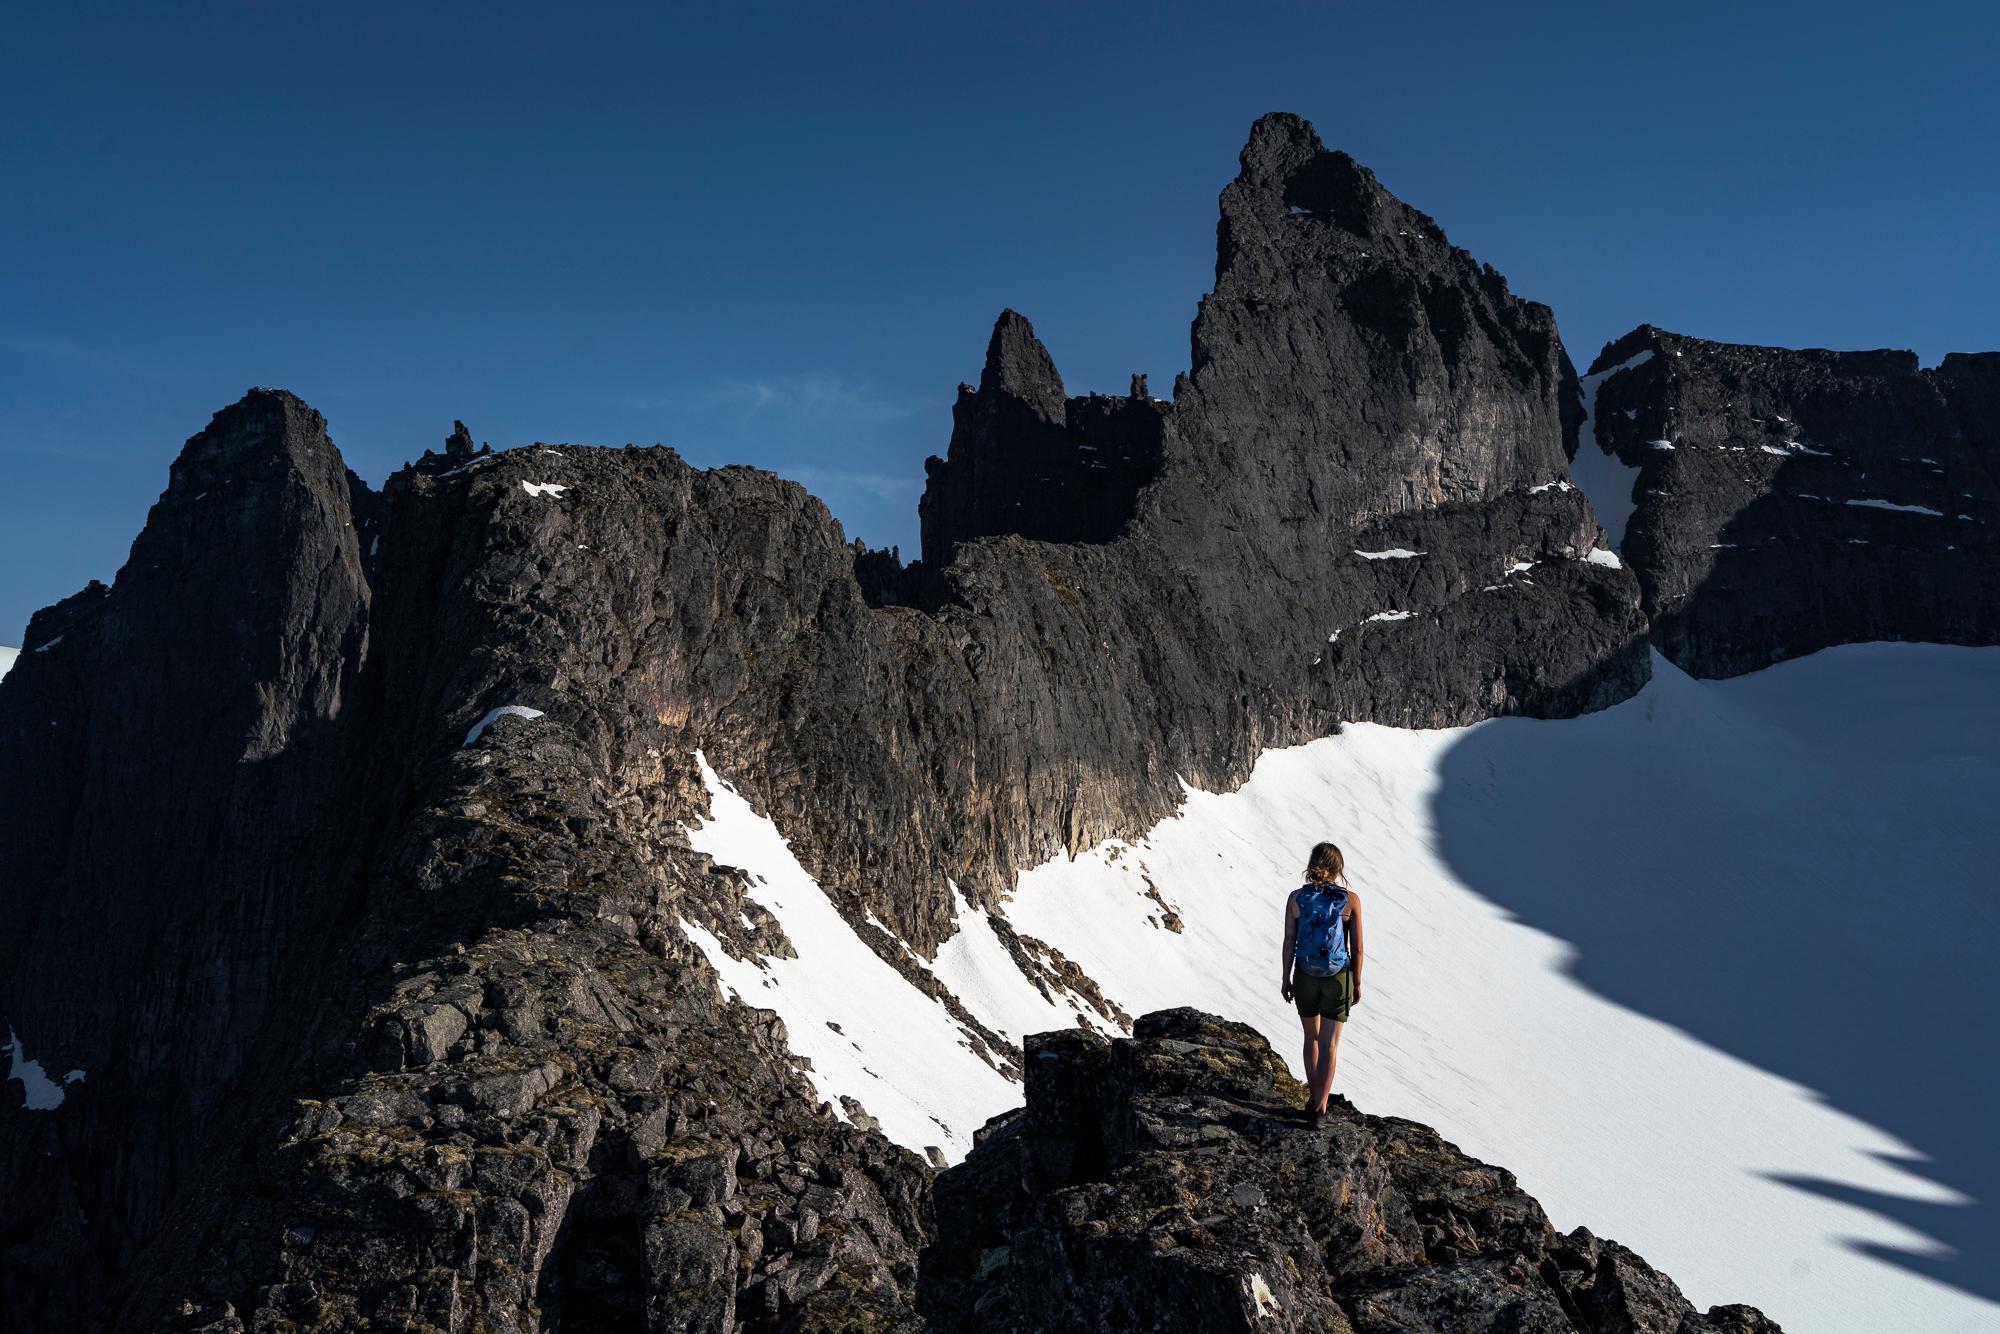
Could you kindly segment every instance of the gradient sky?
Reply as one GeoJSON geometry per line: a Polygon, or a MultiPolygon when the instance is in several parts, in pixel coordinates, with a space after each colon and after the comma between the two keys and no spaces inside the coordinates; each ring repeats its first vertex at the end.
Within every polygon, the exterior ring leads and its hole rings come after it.
{"type": "Polygon", "coordinates": [[[1188,322],[1212,278],[1215,199],[1257,114],[1296,110],[1529,296],[1552,305],[1577,362],[1640,321],[1728,341],[1944,351],[1999,348],[2000,22],[1992,5],[1809,6],[1665,5],[632,6],[13,6],[0,44],[0,643],[16,643],[29,611],[117,569],[183,440],[252,384],[289,387],[323,411],[352,468],[373,482],[444,437],[458,416],[484,441],[667,442],[701,465],[749,461],[807,483],[858,537],[914,551],[922,457],[944,449],[955,384],[976,377],[991,319],[1010,304],[1034,320],[1073,390],[1122,390],[1138,369],[1163,393],[1187,360],[1188,322]]]}

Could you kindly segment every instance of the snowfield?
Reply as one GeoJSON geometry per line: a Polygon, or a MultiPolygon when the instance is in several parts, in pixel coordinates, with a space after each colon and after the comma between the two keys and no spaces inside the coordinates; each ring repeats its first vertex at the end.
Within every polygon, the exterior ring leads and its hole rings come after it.
{"type": "MultiPolygon", "coordinates": [[[[1367,915],[1364,997],[1344,1038],[1336,1087],[1366,1111],[1421,1119],[1478,1156],[1510,1167],[1564,1229],[1580,1224],[1631,1246],[1678,1280],[1696,1305],[1748,1301],[1796,1331],[1998,1330],[1993,1031],[2000,1007],[1986,983],[2000,912],[1993,890],[2000,832],[1990,813],[2000,780],[2000,649],[1867,644],[1831,650],[1732,681],[1695,681],[1656,656],[1654,681],[1637,698],[1591,717],[1555,722],[1507,719],[1436,732],[1357,725],[1312,744],[1266,754],[1235,793],[1187,792],[1180,811],[1133,844],[1114,843],[1025,872],[1003,910],[1017,931],[1060,949],[1131,1014],[1189,1004],[1256,1024],[1297,1069],[1297,1023],[1278,995],[1280,909],[1314,841],[1340,842],[1367,915]]],[[[799,958],[738,960],[699,926],[684,925],[735,995],[779,1013],[823,1098],[855,1097],[899,1142],[961,1158],[982,1121],[1018,1102],[1019,1089],[975,1051],[947,1010],[874,954],[792,857],[781,832],[702,761],[713,813],[690,835],[697,849],[753,875],[753,897],[780,920],[799,958]]],[[[1017,969],[982,912],[958,897],[960,930],[928,967],[982,1022],[1008,1035],[1077,1024],[1088,1010],[1068,996],[1047,997],[1017,969]]]]}
{"type": "Polygon", "coordinates": [[[18,648],[0,646],[0,678],[4,678],[15,662],[19,655],[18,648]]]}

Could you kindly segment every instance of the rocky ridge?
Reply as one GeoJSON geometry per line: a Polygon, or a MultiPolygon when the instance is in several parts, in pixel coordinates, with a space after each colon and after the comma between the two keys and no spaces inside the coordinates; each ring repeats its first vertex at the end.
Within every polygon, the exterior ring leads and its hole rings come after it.
{"type": "Polygon", "coordinates": [[[990,1122],[970,1158],[936,1180],[937,1240],[924,1252],[918,1297],[935,1331],[1187,1329],[1467,1334],[1764,1334],[1779,1328],[1750,1306],[1719,1306],[1699,1314],[1671,1281],[1624,1247],[1579,1228],[1560,1235],[1507,1171],[1469,1158],[1420,1123],[1360,1114],[1337,1096],[1320,1126],[1302,1116],[1305,1092],[1255,1030],[1189,1009],[1142,1016],[1129,1039],[1110,1041],[1088,1033],[1047,1033],[1028,1040],[1025,1107],[990,1122]]]}
{"type": "MultiPolygon", "coordinates": [[[[674,817],[697,806],[648,730],[633,743],[622,703],[558,714],[559,691],[589,670],[568,655],[630,654],[634,624],[595,611],[624,605],[593,579],[622,568],[567,532],[561,482],[537,491],[557,450],[474,456],[464,443],[395,477],[379,498],[355,492],[317,415],[287,393],[256,391],[192,441],[117,586],[89,590],[31,623],[29,665],[6,681],[1,785],[33,814],[8,828],[4,884],[49,886],[6,942],[9,1020],[88,1073],[53,1111],[8,1107],[5,1298],[22,1327],[211,1328],[539,1328],[718,1322],[820,1308],[900,1310],[922,1232],[924,1165],[907,1151],[831,1119],[805,1086],[772,1015],[724,1003],[679,919],[735,923],[756,910],[734,878],[689,853],[674,817]],[[749,1180],[800,1184],[750,1190],[724,1210],[699,1173],[724,1148],[749,1180]],[[299,646],[239,677],[214,670],[204,645],[244,646],[299,646]],[[187,661],[187,695],[135,685],[124,663],[187,661]],[[161,541],[218,522],[242,547],[161,541]],[[86,820],[96,847],[86,858],[73,841],[86,820]],[[592,627],[581,643],[552,616],[592,627]]],[[[713,516],[831,526],[818,503],[745,469],[700,475],[666,451],[591,451],[567,476],[626,493],[631,531],[674,499],[713,516]]],[[[735,591],[712,614],[757,619],[735,591]]],[[[847,572],[836,532],[821,542],[830,569],[847,572]]],[[[685,559],[713,569],[712,553],[685,543],[685,559]]]]}
{"type": "Polygon", "coordinates": [[[2000,642],[2000,354],[1952,354],[1931,370],[1905,351],[1831,352],[1715,343],[1643,326],[1606,347],[1591,369],[1593,443],[1629,471],[1632,511],[1621,548],[1640,580],[1653,642],[1676,664],[1699,676],[1732,676],[1840,643],[1895,639],[1983,645],[2000,642]]]}

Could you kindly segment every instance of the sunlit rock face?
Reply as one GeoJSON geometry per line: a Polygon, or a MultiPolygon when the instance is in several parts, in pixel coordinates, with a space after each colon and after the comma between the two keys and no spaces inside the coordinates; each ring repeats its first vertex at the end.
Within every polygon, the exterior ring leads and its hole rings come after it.
{"type": "Polygon", "coordinates": [[[1606,347],[1586,380],[1594,438],[1580,448],[1600,451],[1628,471],[1617,498],[1632,508],[1621,549],[1640,579],[1654,642],[1678,665],[1702,677],[1738,674],[1839,643],[1898,640],[1975,644],[2000,643],[2000,353],[1954,354],[1925,371],[1911,352],[1799,350],[1715,343],[1643,326],[1606,347]]]}

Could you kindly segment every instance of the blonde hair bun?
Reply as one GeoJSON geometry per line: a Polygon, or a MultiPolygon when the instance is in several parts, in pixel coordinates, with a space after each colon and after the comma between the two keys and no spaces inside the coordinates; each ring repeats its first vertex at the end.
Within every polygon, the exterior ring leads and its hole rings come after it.
{"type": "Polygon", "coordinates": [[[1331,842],[1321,842],[1312,849],[1305,872],[1306,879],[1310,882],[1328,884],[1337,883],[1344,875],[1344,857],[1339,847],[1331,842]]]}

